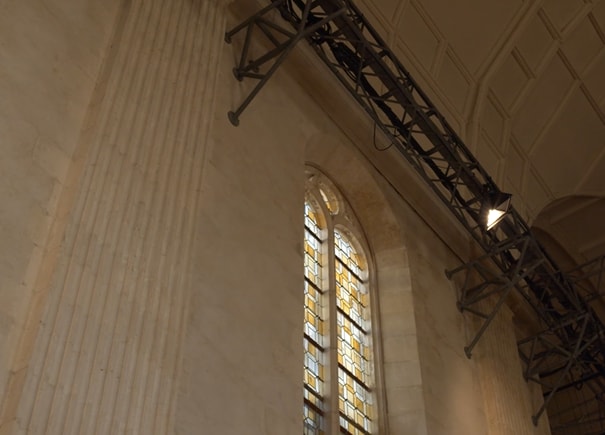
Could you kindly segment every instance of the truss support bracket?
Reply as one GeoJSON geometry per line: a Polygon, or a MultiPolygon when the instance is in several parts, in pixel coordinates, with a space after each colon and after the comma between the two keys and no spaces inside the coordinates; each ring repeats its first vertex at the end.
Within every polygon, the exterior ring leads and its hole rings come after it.
{"type": "Polygon", "coordinates": [[[526,254],[531,244],[531,238],[523,236],[496,247],[490,252],[474,260],[460,266],[450,271],[445,272],[448,279],[452,279],[453,275],[465,270],[465,276],[457,303],[458,309],[462,312],[467,311],[483,319],[482,323],[471,342],[464,349],[465,354],[470,360],[473,350],[501,308],[512,291],[520,286],[524,278],[535,270],[543,261],[529,258],[526,254]],[[496,270],[487,260],[492,260],[513,247],[517,253],[517,257],[508,270],[504,272],[496,270]],[[499,294],[498,299],[488,312],[483,312],[480,307],[475,309],[475,305],[499,294]]]}
{"type": "Polygon", "coordinates": [[[596,361],[586,360],[586,350],[592,347],[602,336],[601,332],[595,327],[595,319],[588,313],[578,313],[578,315],[567,320],[552,328],[518,342],[519,352],[526,365],[524,376],[527,380],[531,380],[549,388],[542,405],[532,417],[532,422],[537,426],[540,417],[546,410],[556,393],[563,390],[568,386],[589,380],[601,375],[597,372],[589,373],[596,361]],[[558,369],[545,371],[549,360],[557,363],[558,369]],[[574,379],[572,370],[575,366],[581,374],[579,381],[574,379]],[[530,351],[525,351],[523,347],[528,347],[530,351]],[[552,382],[546,379],[554,378],[552,382]],[[566,383],[566,379],[572,380],[566,383]],[[562,340],[563,336],[568,339],[562,340]]]}
{"type": "Polygon", "coordinates": [[[327,15],[321,19],[311,19],[310,12],[314,0],[305,0],[305,4],[300,21],[296,26],[295,32],[265,17],[268,13],[281,7],[286,0],[275,0],[268,6],[262,9],[229,31],[225,33],[225,42],[231,43],[233,37],[246,28],[246,35],[239,63],[233,70],[234,76],[240,81],[247,77],[260,80],[236,110],[228,112],[228,119],[234,126],[238,126],[240,116],[283,63],[296,45],[302,40],[317,32],[320,28],[344,13],[346,9],[344,6],[332,13],[327,15]],[[274,47],[256,59],[250,56],[250,43],[255,26],[259,28],[274,47]],[[274,61],[264,74],[259,72],[261,67],[271,61],[274,61]]]}

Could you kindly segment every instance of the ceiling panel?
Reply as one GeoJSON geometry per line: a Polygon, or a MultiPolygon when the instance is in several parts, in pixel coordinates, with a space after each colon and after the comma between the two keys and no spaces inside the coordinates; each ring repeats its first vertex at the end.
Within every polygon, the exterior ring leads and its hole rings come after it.
{"type": "Polygon", "coordinates": [[[398,41],[406,45],[412,53],[426,70],[430,71],[439,47],[440,40],[440,36],[435,26],[430,23],[429,18],[415,4],[410,3],[404,10],[398,26],[398,41]]]}
{"type": "Polygon", "coordinates": [[[517,149],[517,148],[513,143],[508,150],[507,157],[505,161],[505,175],[518,192],[522,192],[523,181],[525,172],[526,158],[521,150],[517,149]]]}
{"type": "Polygon", "coordinates": [[[548,187],[532,167],[530,166],[526,174],[524,181],[525,186],[524,187],[522,198],[512,198],[516,208],[516,202],[525,202],[528,209],[531,213],[528,220],[534,217],[548,204],[553,200],[553,196],[548,187]]]}
{"type": "Polygon", "coordinates": [[[588,165],[586,169],[587,173],[581,184],[577,187],[577,192],[581,194],[592,195],[605,195],[605,138],[602,138],[600,156],[594,160],[594,164],[588,165]]]}
{"type": "Polygon", "coordinates": [[[563,43],[562,48],[564,54],[571,64],[575,71],[581,74],[586,68],[590,64],[603,48],[603,43],[591,21],[588,17],[585,17],[579,26],[573,31],[568,39],[563,43]]]}
{"type": "Polygon", "coordinates": [[[585,177],[588,165],[595,161],[601,152],[605,135],[605,127],[582,92],[578,88],[565,104],[548,130],[532,153],[531,157],[534,165],[557,197],[574,193],[577,185],[585,177]]]}
{"type": "Polygon", "coordinates": [[[472,73],[476,72],[487,57],[491,54],[497,42],[501,37],[517,11],[522,6],[523,2],[519,0],[496,1],[488,2],[481,0],[460,0],[456,1],[430,0],[423,0],[423,5],[447,39],[468,70],[472,73]]]}
{"type": "Polygon", "coordinates": [[[577,18],[582,12],[584,4],[583,0],[546,0],[543,7],[546,13],[558,32],[564,32],[568,30],[573,20],[577,18]]]}
{"type": "Polygon", "coordinates": [[[598,24],[601,30],[605,30],[605,1],[601,0],[595,1],[595,5],[591,13],[595,19],[595,20],[598,24]]]}
{"type": "Polygon", "coordinates": [[[595,60],[590,69],[585,75],[584,82],[588,90],[595,100],[598,102],[605,98],[605,51],[602,50],[599,55],[595,60]]]}
{"type": "Polygon", "coordinates": [[[449,100],[460,114],[464,113],[466,106],[467,99],[471,96],[470,89],[470,76],[465,70],[460,60],[456,58],[454,53],[448,51],[444,57],[441,66],[438,76],[438,82],[449,100]]]}
{"type": "Polygon", "coordinates": [[[528,83],[529,77],[524,68],[519,62],[518,58],[511,52],[507,57],[501,68],[495,73],[491,83],[491,88],[502,104],[509,112],[522,90],[528,83]]]}
{"type": "Polygon", "coordinates": [[[488,139],[483,133],[479,138],[478,145],[475,154],[477,159],[493,178],[496,179],[499,172],[500,162],[502,157],[498,152],[496,147],[492,144],[489,138],[488,139]]]}
{"type": "Polygon", "coordinates": [[[569,92],[574,80],[567,67],[557,55],[552,60],[541,76],[536,79],[532,89],[525,99],[525,103],[516,114],[513,120],[513,134],[526,152],[530,153],[539,134],[549,120],[554,114],[562,103],[565,95],[569,92]]]}
{"type": "Polygon", "coordinates": [[[484,101],[483,109],[480,120],[480,124],[481,128],[496,146],[503,152],[502,146],[506,115],[499,104],[497,98],[491,96],[484,101]]]}
{"type": "Polygon", "coordinates": [[[377,14],[381,15],[382,19],[386,22],[391,22],[396,14],[397,8],[400,2],[397,0],[372,0],[371,3],[373,7],[377,14]]]}
{"type": "Polygon", "coordinates": [[[520,53],[533,71],[537,71],[539,67],[544,61],[549,53],[552,49],[554,41],[543,20],[540,15],[536,14],[517,41],[516,45],[520,53]]]}

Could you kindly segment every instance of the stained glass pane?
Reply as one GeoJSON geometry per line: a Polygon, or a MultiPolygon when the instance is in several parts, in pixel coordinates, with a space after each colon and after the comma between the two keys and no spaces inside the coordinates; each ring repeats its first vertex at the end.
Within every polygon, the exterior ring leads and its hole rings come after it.
{"type": "Polygon", "coordinates": [[[341,427],[346,430],[346,433],[357,434],[369,434],[371,430],[372,426],[373,404],[371,392],[354,377],[341,368],[339,368],[338,375],[340,394],[339,406],[341,427]]]}
{"type": "Polygon", "coordinates": [[[324,435],[325,433],[323,428],[324,424],[324,419],[322,414],[306,403],[305,402],[303,410],[304,414],[303,435],[324,435]]]}
{"type": "Polygon", "coordinates": [[[352,272],[358,276],[361,275],[362,268],[359,256],[350,242],[339,230],[335,230],[334,235],[336,257],[340,259],[352,272]]]}
{"type": "Polygon", "coordinates": [[[369,333],[369,311],[367,290],[361,278],[364,272],[362,263],[353,245],[342,233],[336,230],[334,234],[335,250],[336,300],[337,308],[338,360],[339,405],[341,430],[345,433],[356,434],[370,434],[373,411],[373,397],[368,387],[371,383],[371,367],[369,359],[371,343],[371,337],[369,333]]]}
{"type": "Polygon", "coordinates": [[[320,188],[319,191],[322,198],[326,206],[331,214],[333,215],[338,213],[338,201],[336,197],[333,193],[320,188]]]}
{"type": "Polygon", "coordinates": [[[322,258],[321,229],[315,211],[307,201],[305,207],[304,262],[304,273],[305,277],[304,294],[305,309],[304,314],[304,408],[304,434],[315,435],[324,434],[323,402],[325,378],[324,367],[323,342],[324,320],[321,316],[322,298],[322,258]]]}
{"type": "Polygon", "coordinates": [[[316,237],[320,237],[321,231],[318,218],[317,220],[317,214],[314,209],[309,202],[305,202],[305,225],[316,237]]]}
{"type": "MultiPolygon", "coordinates": [[[[304,289],[304,425],[303,434],[326,435],[325,416],[337,410],[341,434],[368,435],[372,431],[374,416],[373,396],[370,388],[372,384],[371,345],[369,310],[369,297],[364,279],[367,274],[365,263],[345,234],[331,228],[328,214],[328,228],[323,226],[324,220],[310,202],[305,202],[304,263],[305,284],[304,289]],[[325,397],[330,376],[337,377],[338,395],[329,400],[325,397]],[[328,253],[322,241],[327,230],[334,241],[334,252],[328,253]],[[336,349],[327,347],[330,343],[325,334],[329,330],[336,336],[336,349]],[[336,352],[337,363],[333,368],[327,365],[329,352],[336,352]],[[323,282],[334,282],[336,287],[324,288],[323,282]],[[336,318],[326,319],[323,314],[333,312],[336,318]]],[[[317,199],[322,199],[331,215],[339,214],[338,202],[331,191],[318,188],[317,199]]]]}

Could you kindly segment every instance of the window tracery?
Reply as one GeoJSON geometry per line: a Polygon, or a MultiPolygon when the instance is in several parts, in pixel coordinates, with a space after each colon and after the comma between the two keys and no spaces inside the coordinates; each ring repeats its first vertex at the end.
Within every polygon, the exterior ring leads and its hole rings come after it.
{"type": "Polygon", "coordinates": [[[342,433],[356,435],[371,434],[376,426],[371,326],[369,303],[369,269],[362,243],[361,231],[348,204],[328,179],[315,168],[308,168],[305,204],[305,286],[304,346],[305,352],[304,383],[304,434],[319,434],[342,433]]]}

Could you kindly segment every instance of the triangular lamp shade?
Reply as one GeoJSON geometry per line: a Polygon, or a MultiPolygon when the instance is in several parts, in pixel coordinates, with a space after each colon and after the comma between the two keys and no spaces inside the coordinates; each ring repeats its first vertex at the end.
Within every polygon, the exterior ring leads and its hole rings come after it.
{"type": "Polygon", "coordinates": [[[503,220],[509,210],[511,199],[511,195],[506,193],[498,192],[494,192],[487,195],[487,197],[484,201],[482,208],[484,210],[482,214],[486,228],[488,231],[495,227],[499,222],[503,220]]]}

